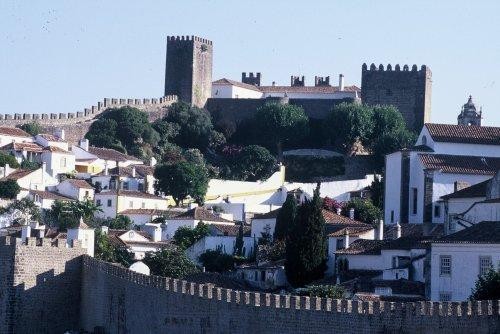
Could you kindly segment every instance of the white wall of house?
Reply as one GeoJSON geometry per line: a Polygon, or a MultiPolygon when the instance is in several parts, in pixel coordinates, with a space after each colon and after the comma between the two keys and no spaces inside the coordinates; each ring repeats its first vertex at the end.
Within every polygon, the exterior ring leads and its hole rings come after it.
{"type": "Polygon", "coordinates": [[[101,208],[102,212],[96,212],[96,216],[100,218],[112,218],[116,217],[117,213],[117,194],[107,194],[104,192],[94,194],[94,200],[95,204],[101,208]]]}
{"type": "MultiPolygon", "coordinates": [[[[192,228],[194,228],[202,221],[191,219],[166,219],[167,227],[164,232],[164,237],[163,235],[162,240],[167,240],[173,238],[178,228],[185,226],[192,228]]],[[[223,222],[203,221],[204,224],[233,225],[233,222],[226,222],[228,223],[223,222]]]]}
{"type": "Polygon", "coordinates": [[[384,215],[384,222],[387,224],[394,224],[400,221],[401,193],[401,165],[402,153],[398,151],[386,156],[385,170],[385,177],[384,182],[385,182],[384,215]]]}
{"type": "Polygon", "coordinates": [[[93,200],[94,196],[94,189],[86,188],[81,188],[74,186],[71,182],[67,181],[63,181],[56,186],[57,192],[63,195],[81,201],[85,201],[83,200],[88,199],[93,200]]]}
{"type": "Polygon", "coordinates": [[[451,301],[464,301],[468,299],[478,277],[480,268],[480,257],[490,257],[494,269],[500,270],[500,244],[441,244],[433,243],[431,249],[431,283],[430,288],[431,294],[430,296],[431,300],[440,300],[444,293],[449,295],[451,301]],[[441,275],[441,256],[451,256],[451,275],[441,275]]]}
{"type": "Polygon", "coordinates": [[[284,87],[283,91],[277,92],[265,92],[264,97],[285,97],[285,95],[291,99],[341,99],[348,98],[357,99],[357,92],[347,91],[340,91],[328,93],[308,92],[290,92],[284,87]]]}
{"type": "Polygon", "coordinates": [[[128,209],[152,209],[163,210],[167,209],[167,200],[159,197],[155,198],[133,197],[135,196],[120,193],[118,197],[115,192],[108,193],[108,191],[94,194],[94,200],[96,204],[100,204],[103,212],[97,213],[96,216],[104,218],[108,217],[112,218],[116,217],[116,214],[128,209]]]}
{"type": "Polygon", "coordinates": [[[412,278],[416,281],[425,282],[423,268],[424,262],[424,258],[421,256],[425,255],[426,251],[425,249],[414,249],[410,250],[381,250],[381,256],[384,269],[383,278],[384,279],[392,280],[401,278],[408,279],[412,278]],[[410,271],[406,270],[406,276],[401,276],[402,272],[401,270],[393,270],[393,257],[408,257],[411,259],[418,257],[421,257],[418,260],[411,262],[411,278],[409,272],[410,271]],[[398,277],[394,276],[398,272],[398,277]]]}
{"type": "Polygon", "coordinates": [[[79,240],[83,248],[87,249],[87,255],[94,257],[94,240],[95,236],[94,229],[90,228],[86,229],[75,228],[73,229],[68,229],[67,234],[67,245],[71,246],[73,240],[79,240]]]}
{"type": "MultiPolygon", "coordinates": [[[[234,247],[236,240],[236,236],[206,236],[197,242],[185,251],[187,255],[193,262],[199,263],[198,257],[203,253],[208,250],[215,250],[219,247],[226,254],[234,254],[234,247]]],[[[254,239],[251,237],[243,237],[244,245],[244,255],[248,257],[252,254],[254,245],[254,239]]]]}
{"type": "Polygon", "coordinates": [[[274,233],[276,225],[276,218],[272,218],[262,219],[254,218],[251,222],[251,236],[257,238],[258,238],[262,237],[262,233],[265,231],[266,227],[269,227],[269,233],[271,234],[271,238],[274,234],[274,233]]]}
{"type": "Polygon", "coordinates": [[[348,259],[348,266],[349,270],[383,270],[384,266],[381,255],[365,255],[343,254],[339,254],[338,259],[348,259]]]}
{"type": "Polygon", "coordinates": [[[41,167],[31,173],[17,180],[18,185],[22,188],[26,189],[39,190],[44,190],[48,187],[57,185],[58,181],[46,172],[41,167]]]}
{"type": "Polygon", "coordinates": [[[262,92],[256,90],[248,89],[229,84],[212,84],[212,92],[211,94],[212,98],[253,98],[255,99],[262,98],[263,94],[262,92]]]}
{"type": "Polygon", "coordinates": [[[47,164],[47,172],[53,176],[60,174],[70,173],[75,171],[75,156],[70,153],[60,153],[56,152],[44,151],[41,156],[41,160],[47,164]]]}
{"type": "Polygon", "coordinates": [[[474,204],[467,210],[463,216],[465,220],[473,224],[479,223],[483,221],[500,221],[500,201],[496,202],[479,202],[474,204]]]}
{"type": "Polygon", "coordinates": [[[13,142],[17,143],[28,142],[33,142],[33,138],[31,137],[22,137],[12,136],[4,134],[0,134],[0,146],[4,146],[13,142]]]}
{"type": "MultiPolygon", "coordinates": [[[[337,245],[342,245],[342,249],[343,249],[345,245],[344,241],[345,237],[337,237],[329,236],[327,240],[328,241],[327,258],[327,267],[326,274],[331,275],[335,274],[336,268],[336,259],[337,257],[335,253],[337,250],[341,248],[337,248],[337,245]]],[[[373,229],[359,234],[359,236],[349,236],[349,243],[351,243],[358,239],[362,239],[375,240],[375,230],[373,229]]]]}
{"type": "Polygon", "coordinates": [[[39,135],[36,135],[35,138],[35,142],[39,144],[44,147],[51,146],[58,147],[62,149],[67,151],[69,148],[69,146],[67,142],[63,141],[50,141],[46,139],[39,135]]]}
{"type": "Polygon", "coordinates": [[[147,214],[124,214],[124,215],[129,217],[133,222],[133,224],[137,226],[142,225],[143,225],[150,222],[158,216],[154,216],[147,214]]]}

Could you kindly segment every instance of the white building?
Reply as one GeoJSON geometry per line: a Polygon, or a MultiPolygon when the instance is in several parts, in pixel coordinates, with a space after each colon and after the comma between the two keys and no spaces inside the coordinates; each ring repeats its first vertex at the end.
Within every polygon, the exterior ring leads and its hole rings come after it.
{"type": "Polygon", "coordinates": [[[67,230],[67,242],[70,246],[74,240],[79,240],[83,248],[87,249],[87,255],[94,257],[95,235],[94,228],[91,228],[84,223],[81,218],[79,225],[75,227],[67,230]]]}
{"type": "Polygon", "coordinates": [[[134,209],[145,209],[166,210],[168,206],[167,200],[163,198],[143,192],[128,190],[111,190],[93,194],[96,205],[100,206],[103,212],[96,213],[97,217],[106,218],[114,218],[125,210],[134,209]]]}
{"type": "Polygon", "coordinates": [[[490,269],[500,270],[500,222],[482,222],[434,241],[431,245],[431,265],[430,300],[451,301],[464,301],[468,299],[479,275],[483,275],[490,269]]]}
{"type": "Polygon", "coordinates": [[[147,165],[138,165],[135,164],[127,166],[122,166],[111,168],[106,168],[101,172],[91,177],[92,184],[97,185],[103,190],[115,190],[118,186],[123,190],[129,190],[142,191],[151,194],[155,194],[154,183],[155,185],[154,171],[154,167],[147,165]]]}
{"type": "Polygon", "coordinates": [[[2,126],[1,128],[0,126],[0,146],[5,146],[5,145],[13,143],[33,142],[33,139],[31,135],[24,131],[18,128],[12,127],[6,127],[2,126]]]}
{"type": "Polygon", "coordinates": [[[134,260],[141,260],[145,257],[146,253],[159,251],[164,248],[169,246],[168,243],[153,239],[147,232],[134,230],[118,230],[103,228],[103,233],[107,234],[110,242],[117,247],[125,249],[134,255],[134,260]]]}
{"type": "Polygon", "coordinates": [[[50,191],[38,190],[29,190],[29,198],[38,206],[42,209],[51,209],[51,208],[55,201],[61,201],[65,202],[72,201],[75,199],[69,197],[58,194],[50,191]]]}
{"type": "Polygon", "coordinates": [[[0,181],[9,180],[15,180],[18,184],[20,186],[21,190],[17,197],[18,200],[27,196],[30,190],[44,190],[48,187],[57,185],[58,181],[50,175],[45,171],[45,165],[42,165],[42,168],[31,170],[19,169],[12,172],[6,176],[0,179],[0,181]]]}
{"type": "Polygon", "coordinates": [[[258,264],[247,264],[236,267],[236,277],[243,279],[252,286],[260,289],[269,290],[274,290],[278,288],[284,287],[288,284],[284,264],[284,260],[264,263],[258,264]]]}
{"type": "Polygon", "coordinates": [[[17,162],[20,163],[24,160],[34,162],[41,163],[42,159],[41,158],[43,150],[43,146],[36,143],[30,142],[13,142],[1,147],[0,146],[0,150],[11,154],[15,157],[17,162]]]}
{"type": "Polygon", "coordinates": [[[56,177],[61,174],[71,174],[75,172],[75,156],[69,151],[65,150],[58,146],[48,146],[43,149],[41,156],[41,161],[46,164],[47,168],[47,172],[54,177],[56,177]]]}
{"type": "Polygon", "coordinates": [[[135,209],[127,209],[120,212],[120,215],[126,216],[130,218],[135,226],[140,226],[151,222],[158,218],[163,217],[169,212],[163,209],[146,209],[139,208],[135,209]]]}
{"type": "Polygon", "coordinates": [[[56,186],[56,190],[58,194],[80,201],[89,200],[93,200],[94,196],[94,189],[87,181],[79,179],[66,179],[60,183],[56,186]]]}
{"type": "Polygon", "coordinates": [[[386,223],[421,223],[425,222],[440,223],[445,221],[444,205],[440,198],[457,190],[457,185],[466,183],[472,185],[482,182],[492,177],[500,167],[500,127],[494,127],[436,124],[425,124],[413,149],[395,152],[386,156],[384,215],[386,223]]]}

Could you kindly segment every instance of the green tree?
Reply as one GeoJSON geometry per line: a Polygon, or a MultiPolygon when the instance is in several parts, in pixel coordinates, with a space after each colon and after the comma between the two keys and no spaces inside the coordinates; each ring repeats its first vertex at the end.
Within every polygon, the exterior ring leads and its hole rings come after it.
{"type": "Polygon", "coordinates": [[[500,300],[500,271],[495,271],[494,269],[490,269],[485,275],[479,276],[472,291],[470,298],[472,300],[500,300]]]}
{"type": "Polygon", "coordinates": [[[244,251],[243,253],[244,247],[244,223],[242,222],[240,222],[237,237],[236,235],[234,250],[234,255],[240,257],[244,255],[244,251]]]}
{"type": "Polygon", "coordinates": [[[311,297],[331,298],[334,299],[344,299],[345,290],[342,286],[338,285],[309,285],[304,288],[297,289],[296,293],[299,295],[303,295],[311,297]]]}
{"type": "Polygon", "coordinates": [[[371,140],[374,141],[386,134],[392,133],[395,131],[402,129],[406,129],[406,124],[402,115],[395,106],[389,106],[384,105],[378,106],[371,107],[372,111],[373,121],[373,129],[371,133],[371,140]]]}
{"type": "Polygon", "coordinates": [[[288,280],[293,286],[301,286],[315,280],[322,278],[326,269],[327,247],[325,228],[325,222],[322,213],[322,202],[319,193],[319,189],[320,185],[318,184],[311,201],[305,201],[298,209],[293,228],[289,236],[286,240],[286,258],[285,269],[288,280]]]}
{"type": "Polygon", "coordinates": [[[79,221],[79,217],[73,214],[72,210],[69,203],[59,200],[55,200],[50,209],[47,211],[46,216],[49,221],[49,225],[53,227],[57,227],[62,230],[72,227],[77,225],[79,221]]]}
{"type": "Polygon", "coordinates": [[[399,128],[390,132],[384,133],[379,136],[373,140],[371,147],[373,153],[375,158],[376,167],[379,169],[384,166],[385,159],[385,155],[389,154],[402,149],[412,147],[417,139],[417,135],[413,132],[404,128],[399,128]]]}
{"type": "Polygon", "coordinates": [[[374,126],[373,121],[373,110],[369,107],[356,103],[342,103],[335,106],[331,112],[327,117],[325,121],[325,133],[329,133],[331,142],[348,153],[350,153],[354,145],[359,142],[365,146],[369,145],[372,135],[374,126]]]}
{"type": "Polygon", "coordinates": [[[133,255],[124,248],[122,248],[115,246],[110,242],[107,234],[103,233],[99,230],[95,230],[95,258],[108,262],[117,263],[121,264],[126,267],[129,267],[133,262],[133,255]]]}
{"type": "Polygon", "coordinates": [[[19,168],[19,164],[13,155],[0,151],[0,167],[5,167],[6,164],[9,164],[10,167],[15,168],[19,168]]]}
{"type": "Polygon", "coordinates": [[[383,210],[384,196],[384,182],[381,176],[374,175],[374,180],[372,183],[369,187],[369,189],[371,193],[371,200],[374,206],[376,206],[378,209],[383,210]]]}
{"type": "Polygon", "coordinates": [[[351,200],[344,205],[343,210],[344,215],[348,216],[350,209],[354,208],[354,218],[365,223],[370,224],[375,224],[382,216],[382,210],[375,206],[371,200],[367,199],[362,199],[356,198],[351,200]]]}
{"type": "Polygon", "coordinates": [[[21,170],[22,169],[31,170],[36,170],[40,168],[41,166],[41,164],[35,161],[30,161],[26,159],[23,159],[20,165],[21,170]]]}
{"type": "Polygon", "coordinates": [[[91,145],[101,147],[114,148],[119,145],[121,146],[120,142],[117,138],[117,134],[116,132],[118,127],[117,122],[113,119],[104,118],[100,118],[91,124],[89,130],[85,136],[89,141],[91,145]]]}
{"type": "Polygon", "coordinates": [[[176,231],[173,237],[174,243],[181,249],[186,249],[190,247],[198,241],[209,234],[209,226],[203,223],[204,222],[199,222],[195,228],[193,228],[186,226],[179,227],[176,231]]]}
{"type": "Polygon", "coordinates": [[[212,272],[220,272],[218,273],[229,271],[234,269],[234,259],[231,255],[223,253],[221,249],[219,248],[215,250],[208,250],[203,253],[198,257],[200,261],[207,271],[212,272]]]}
{"type": "Polygon", "coordinates": [[[231,159],[230,167],[232,176],[238,180],[255,181],[265,179],[273,174],[276,164],[276,160],[272,154],[264,147],[256,145],[250,145],[245,147],[231,159]]]}
{"type": "Polygon", "coordinates": [[[43,128],[42,127],[38,122],[34,121],[20,125],[16,126],[18,127],[26,132],[32,136],[35,136],[43,132],[43,128]]]}
{"type": "Polygon", "coordinates": [[[274,235],[274,240],[284,240],[289,234],[289,230],[293,224],[295,218],[297,213],[297,208],[296,201],[293,195],[288,194],[285,202],[282,207],[279,211],[276,219],[276,223],[274,235]]]}
{"type": "Polygon", "coordinates": [[[182,279],[191,274],[198,272],[199,270],[193,262],[187,257],[183,251],[175,248],[171,249],[166,248],[160,251],[146,254],[146,256],[143,261],[150,269],[152,274],[155,275],[166,277],[182,279]]]}
{"type": "Polygon", "coordinates": [[[17,182],[16,181],[11,179],[6,179],[8,180],[0,181],[0,198],[7,199],[14,199],[19,193],[21,189],[17,182]]]}
{"type": "Polygon", "coordinates": [[[100,207],[94,203],[94,201],[87,198],[82,201],[71,201],[66,203],[70,212],[75,215],[78,220],[82,217],[85,222],[90,222],[94,217],[97,212],[101,212],[103,211],[100,207]]]}
{"type": "Polygon", "coordinates": [[[26,197],[20,200],[16,200],[8,206],[4,211],[12,213],[16,211],[23,213],[24,218],[18,218],[13,221],[13,223],[18,223],[22,225],[27,224],[33,221],[41,222],[42,218],[40,207],[35,204],[31,199],[26,197]]]}
{"type": "Polygon", "coordinates": [[[128,230],[132,228],[133,223],[131,219],[127,216],[122,215],[118,215],[114,218],[110,218],[101,223],[103,226],[107,226],[111,229],[124,230],[128,230]]]}
{"type": "Polygon", "coordinates": [[[184,199],[188,196],[190,196],[198,203],[203,203],[204,197],[208,188],[208,175],[206,167],[184,161],[176,163],[159,165],[155,170],[154,175],[157,180],[156,187],[157,190],[172,196],[177,205],[181,204],[184,199]]]}
{"type": "Polygon", "coordinates": [[[283,145],[291,140],[296,141],[308,135],[308,118],[301,107],[293,105],[287,104],[268,103],[258,109],[254,118],[257,129],[257,133],[267,142],[271,145],[275,145],[278,154],[278,158],[281,162],[283,145]]]}

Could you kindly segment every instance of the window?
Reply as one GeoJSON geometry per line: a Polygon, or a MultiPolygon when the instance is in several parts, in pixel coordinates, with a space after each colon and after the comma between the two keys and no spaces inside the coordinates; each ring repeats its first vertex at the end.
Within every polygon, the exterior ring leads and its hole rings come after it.
{"type": "Polygon", "coordinates": [[[60,167],[66,167],[67,165],[66,157],[64,157],[60,159],[60,167]]]}
{"type": "Polygon", "coordinates": [[[129,208],[133,208],[133,201],[129,201],[129,208]]]}
{"type": "Polygon", "coordinates": [[[440,258],[440,275],[443,276],[451,276],[451,256],[447,255],[441,255],[440,258]]]}
{"type": "Polygon", "coordinates": [[[89,191],[85,191],[85,197],[88,198],[89,196],[89,191]]]}
{"type": "Polygon", "coordinates": [[[397,256],[393,256],[392,259],[392,268],[397,268],[398,264],[398,260],[397,262],[398,257],[397,256]]]}
{"type": "Polygon", "coordinates": [[[417,210],[418,196],[418,189],[416,188],[412,188],[412,214],[415,215],[417,214],[417,210]]]}
{"type": "Polygon", "coordinates": [[[434,208],[434,217],[440,217],[440,210],[441,208],[439,204],[437,205],[435,205],[434,208]]]}
{"type": "Polygon", "coordinates": [[[452,297],[452,296],[451,292],[440,292],[439,295],[439,300],[442,301],[446,302],[451,301],[452,297]]]}
{"type": "Polygon", "coordinates": [[[393,223],[394,223],[394,210],[391,210],[390,217],[390,222],[393,223]]]}
{"type": "Polygon", "coordinates": [[[101,206],[101,200],[99,199],[96,200],[96,205],[99,206],[101,206]]]}
{"type": "Polygon", "coordinates": [[[145,202],[142,202],[141,207],[144,209],[146,205],[145,206],[145,202]]]}
{"type": "Polygon", "coordinates": [[[427,138],[424,134],[424,136],[422,136],[422,145],[427,145],[427,138]]]}
{"type": "Polygon", "coordinates": [[[124,190],[128,190],[129,188],[129,182],[124,182],[123,184],[123,188],[124,190]]]}
{"type": "Polygon", "coordinates": [[[112,206],[112,201],[113,200],[109,199],[107,201],[107,206],[110,207],[112,206]]]}
{"type": "Polygon", "coordinates": [[[481,276],[486,274],[492,267],[492,260],[491,256],[480,256],[479,259],[479,275],[481,276]]]}

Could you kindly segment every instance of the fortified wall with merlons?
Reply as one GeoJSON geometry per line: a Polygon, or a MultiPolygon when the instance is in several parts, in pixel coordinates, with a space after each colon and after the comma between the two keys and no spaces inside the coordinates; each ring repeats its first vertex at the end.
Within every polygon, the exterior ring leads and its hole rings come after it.
{"type": "Polygon", "coordinates": [[[90,333],[263,333],[436,333],[500,333],[500,301],[462,302],[420,302],[410,303],[388,302],[363,302],[239,291],[215,287],[210,284],[200,284],[162,277],[139,274],[122,267],[89,257],[77,241],[69,248],[63,238],[53,245],[49,239],[28,238],[24,243],[20,238],[2,237],[0,241],[0,333],[61,333],[66,330],[86,331],[90,333]]]}

